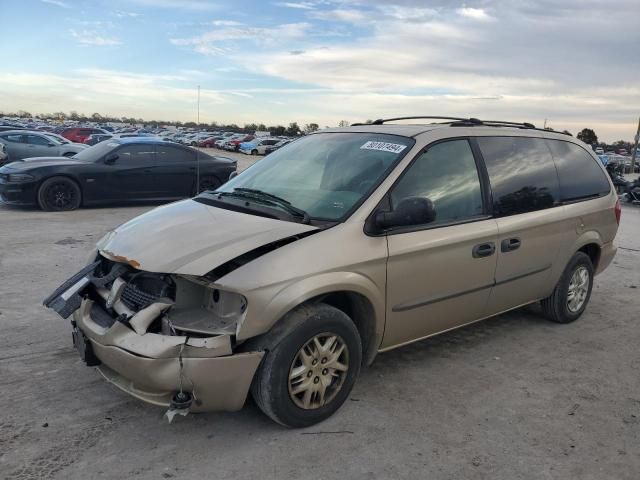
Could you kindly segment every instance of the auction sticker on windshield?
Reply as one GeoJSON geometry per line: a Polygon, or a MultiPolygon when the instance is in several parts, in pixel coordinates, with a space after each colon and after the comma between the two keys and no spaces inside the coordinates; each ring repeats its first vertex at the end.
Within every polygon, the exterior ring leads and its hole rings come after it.
{"type": "Polygon", "coordinates": [[[383,151],[397,154],[403,151],[406,147],[406,145],[384,142],[372,141],[368,141],[359,148],[361,149],[372,150],[383,151]]]}

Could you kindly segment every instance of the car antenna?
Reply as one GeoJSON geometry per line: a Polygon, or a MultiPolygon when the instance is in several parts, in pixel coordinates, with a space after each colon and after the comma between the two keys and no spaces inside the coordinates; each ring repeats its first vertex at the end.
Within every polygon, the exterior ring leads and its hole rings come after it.
{"type": "MultiPolygon", "coordinates": [[[[196,195],[200,194],[200,181],[199,160],[199,156],[200,150],[196,144],[196,195]]],[[[200,121],[200,84],[197,87],[197,126],[199,129],[200,121]]]]}

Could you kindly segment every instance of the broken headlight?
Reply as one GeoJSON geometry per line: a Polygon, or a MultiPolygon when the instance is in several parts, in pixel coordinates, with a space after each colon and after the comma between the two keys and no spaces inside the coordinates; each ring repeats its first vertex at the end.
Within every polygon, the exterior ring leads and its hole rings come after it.
{"type": "Polygon", "coordinates": [[[246,298],[241,294],[220,289],[213,285],[198,278],[178,276],[175,279],[176,290],[175,303],[167,315],[170,326],[176,330],[207,335],[230,334],[235,334],[238,326],[244,318],[248,306],[246,298]]]}

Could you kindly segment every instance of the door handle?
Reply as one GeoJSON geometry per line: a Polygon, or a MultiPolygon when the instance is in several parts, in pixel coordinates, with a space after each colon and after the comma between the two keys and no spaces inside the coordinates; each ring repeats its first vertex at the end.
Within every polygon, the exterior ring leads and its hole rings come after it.
{"type": "Polygon", "coordinates": [[[495,245],[493,242],[479,244],[474,246],[472,250],[472,254],[473,258],[478,258],[492,256],[495,251],[495,245]]]}
{"type": "Polygon", "coordinates": [[[512,251],[517,249],[521,246],[521,242],[519,238],[515,238],[506,239],[501,242],[501,251],[503,252],[507,252],[512,251]]]}

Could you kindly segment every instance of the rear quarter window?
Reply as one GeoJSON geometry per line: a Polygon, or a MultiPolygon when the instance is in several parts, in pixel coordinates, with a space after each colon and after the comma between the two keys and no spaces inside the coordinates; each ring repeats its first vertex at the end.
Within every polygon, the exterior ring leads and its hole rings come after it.
{"type": "Polygon", "coordinates": [[[548,139],[547,143],[552,154],[557,168],[560,184],[560,197],[562,201],[574,201],[607,195],[610,191],[610,184],[603,171],[592,156],[580,146],[570,142],[548,139]]]}
{"type": "Polygon", "coordinates": [[[488,171],[492,191],[494,215],[500,217],[524,213],[553,207],[559,203],[560,197],[558,177],[553,159],[544,139],[523,137],[476,137],[488,171]]]}

